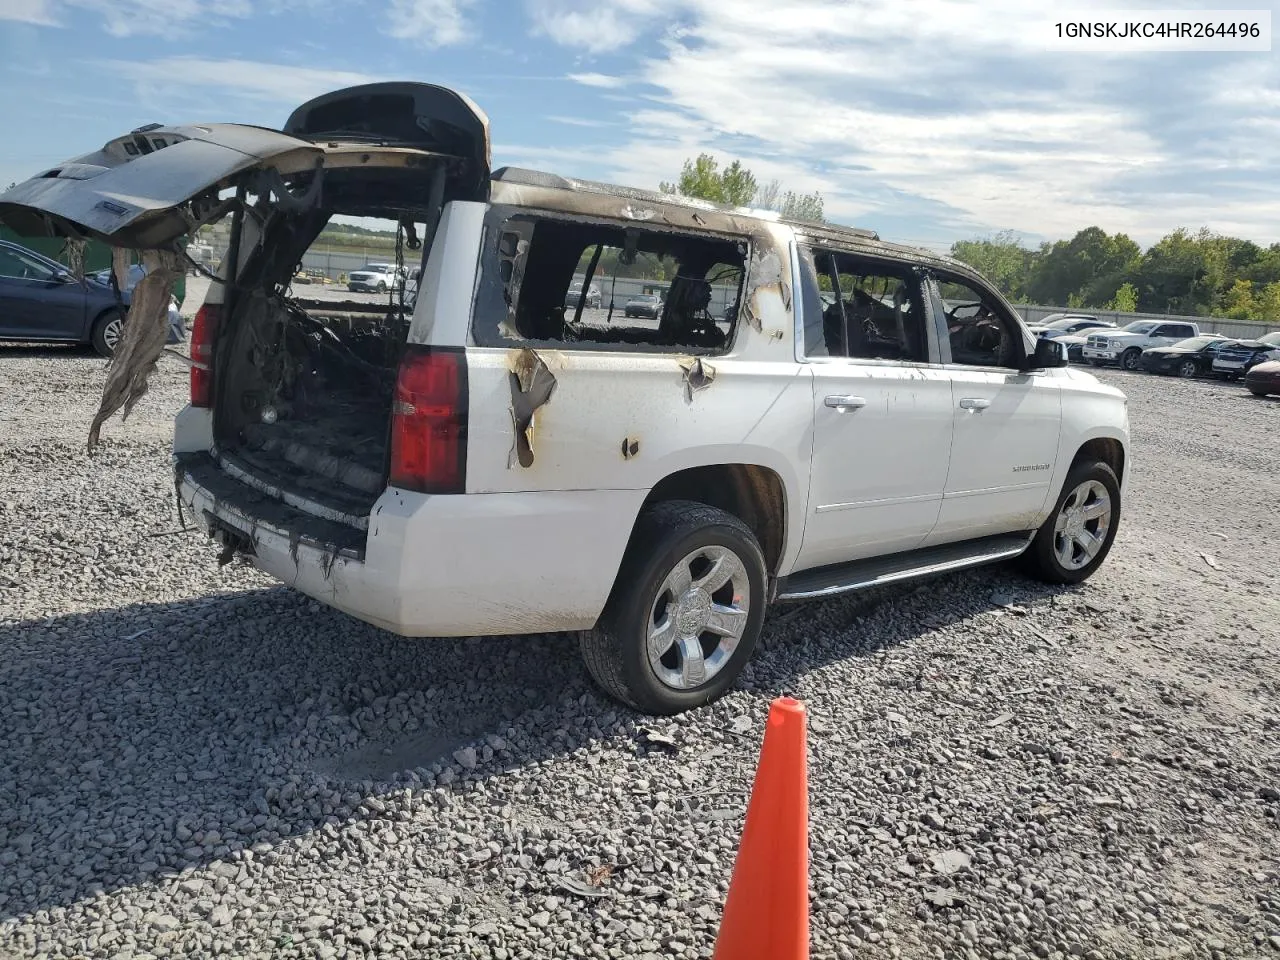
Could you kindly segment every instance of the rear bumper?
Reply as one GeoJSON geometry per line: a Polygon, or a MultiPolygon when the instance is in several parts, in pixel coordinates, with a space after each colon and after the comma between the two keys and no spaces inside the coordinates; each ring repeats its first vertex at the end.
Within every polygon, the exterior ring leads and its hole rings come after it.
{"type": "Polygon", "coordinates": [[[299,534],[260,508],[252,497],[240,502],[209,490],[179,464],[178,483],[182,499],[206,526],[233,530],[252,543],[252,563],[261,570],[317,600],[377,626],[405,636],[474,636],[588,629],[596,623],[611,589],[645,491],[591,491],[432,496],[389,487],[372,508],[363,558],[299,534]]]}

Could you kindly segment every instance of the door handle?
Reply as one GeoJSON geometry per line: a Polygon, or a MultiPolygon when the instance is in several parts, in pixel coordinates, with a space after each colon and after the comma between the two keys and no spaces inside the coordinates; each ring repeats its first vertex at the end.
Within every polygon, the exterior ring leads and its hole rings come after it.
{"type": "Polygon", "coordinates": [[[975,410],[982,410],[988,408],[991,404],[991,400],[984,398],[962,398],[959,402],[960,409],[975,410]]]}
{"type": "Polygon", "coordinates": [[[826,396],[824,403],[827,407],[836,409],[839,412],[847,412],[854,409],[865,407],[867,402],[865,398],[856,396],[836,395],[826,396]]]}

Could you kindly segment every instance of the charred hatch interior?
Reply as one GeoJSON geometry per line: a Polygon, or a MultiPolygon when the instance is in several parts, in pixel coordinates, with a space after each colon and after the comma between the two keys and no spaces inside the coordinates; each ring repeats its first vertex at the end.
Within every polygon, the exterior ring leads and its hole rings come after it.
{"type": "Polygon", "coordinates": [[[387,485],[390,423],[397,371],[406,344],[416,288],[405,282],[424,259],[440,210],[430,167],[422,169],[344,171],[327,175],[321,206],[292,211],[265,197],[248,209],[258,215],[246,217],[238,240],[248,251],[238,276],[228,285],[216,355],[215,436],[222,467],[246,483],[324,519],[364,528],[372,505],[387,485]],[[396,249],[371,289],[375,296],[326,299],[309,298],[292,282],[302,255],[333,217],[389,218],[389,222],[369,225],[396,232],[396,249]]]}

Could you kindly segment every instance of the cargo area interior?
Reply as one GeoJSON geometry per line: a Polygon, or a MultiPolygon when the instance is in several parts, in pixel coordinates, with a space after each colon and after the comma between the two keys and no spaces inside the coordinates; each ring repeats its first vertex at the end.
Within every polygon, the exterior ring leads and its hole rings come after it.
{"type": "MultiPolygon", "coordinates": [[[[216,350],[214,431],[220,467],[232,477],[311,515],[364,530],[370,509],[387,484],[390,418],[398,365],[406,342],[413,306],[401,283],[375,298],[309,299],[292,282],[303,253],[333,217],[342,215],[391,221],[375,225],[397,231],[397,260],[406,274],[423,261],[440,211],[440,195],[433,196],[430,167],[332,172],[325,179],[322,206],[293,213],[267,198],[257,208],[262,218],[246,217],[239,242],[253,244],[234,283],[228,287],[216,350]]],[[[300,193],[308,188],[304,182],[289,185],[300,193]]]]}

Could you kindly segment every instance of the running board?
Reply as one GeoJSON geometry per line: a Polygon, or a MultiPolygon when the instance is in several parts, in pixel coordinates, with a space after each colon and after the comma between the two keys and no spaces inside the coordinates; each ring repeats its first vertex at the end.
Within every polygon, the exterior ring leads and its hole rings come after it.
{"type": "Polygon", "coordinates": [[[1009,559],[1020,555],[1028,548],[1034,532],[990,537],[810,569],[784,578],[777,586],[777,600],[784,601],[820,598],[906,580],[941,574],[1009,559]]]}

